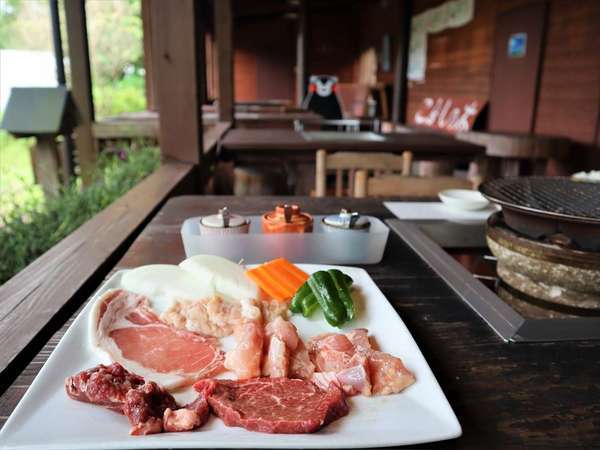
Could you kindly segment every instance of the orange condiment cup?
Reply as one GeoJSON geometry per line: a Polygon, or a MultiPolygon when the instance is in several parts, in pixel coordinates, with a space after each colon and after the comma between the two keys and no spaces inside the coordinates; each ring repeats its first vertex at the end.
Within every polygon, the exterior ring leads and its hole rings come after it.
{"type": "Polygon", "coordinates": [[[313,228],[313,219],[310,214],[301,212],[299,205],[291,205],[285,204],[283,205],[277,205],[274,211],[267,212],[262,217],[262,228],[264,233],[301,233],[312,232],[313,228]]]}

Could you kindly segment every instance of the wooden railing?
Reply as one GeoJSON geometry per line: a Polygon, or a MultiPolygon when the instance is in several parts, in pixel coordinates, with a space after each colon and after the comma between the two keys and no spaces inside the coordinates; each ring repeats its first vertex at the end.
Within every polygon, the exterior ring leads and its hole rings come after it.
{"type": "Polygon", "coordinates": [[[177,193],[191,193],[198,180],[193,179],[197,168],[191,164],[165,160],[157,171],[150,175],[124,195],[88,221],[0,287],[0,386],[7,386],[12,379],[31,359],[63,323],[88,297],[108,273],[142,229],[169,197],[177,193]]]}

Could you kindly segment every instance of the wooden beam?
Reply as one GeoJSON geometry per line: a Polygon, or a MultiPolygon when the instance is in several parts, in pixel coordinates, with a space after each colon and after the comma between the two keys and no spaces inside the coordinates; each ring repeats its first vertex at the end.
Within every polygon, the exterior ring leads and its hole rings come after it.
{"type": "Polygon", "coordinates": [[[296,42],[296,95],[297,107],[301,106],[305,96],[307,80],[306,64],[307,56],[307,11],[306,0],[300,0],[298,15],[297,33],[296,42]]]}
{"type": "Polygon", "coordinates": [[[152,19],[151,15],[150,0],[142,0],[141,5],[141,9],[143,36],[144,65],[145,71],[145,83],[146,109],[150,111],[158,111],[158,103],[156,98],[155,89],[156,89],[152,63],[153,59],[151,28],[152,19]]]}
{"type": "Polygon", "coordinates": [[[233,13],[232,0],[219,0],[214,2],[214,17],[217,57],[218,87],[218,113],[219,121],[225,122],[234,123],[234,79],[233,56],[233,13]]]}
{"type": "Polygon", "coordinates": [[[92,124],[94,120],[94,107],[93,102],[90,65],[85,8],[85,0],[65,0],[64,4],[69,53],[71,80],[71,93],[78,112],[79,123],[75,130],[75,137],[77,160],[84,185],[91,183],[91,178],[97,155],[97,150],[92,131],[92,124]]]}
{"type": "Polygon", "coordinates": [[[150,28],[152,39],[153,73],[155,78],[156,94],[159,106],[159,139],[162,155],[182,161],[199,164],[203,154],[202,99],[204,62],[201,58],[204,53],[198,50],[205,42],[199,31],[199,19],[205,3],[192,0],[150,0],[150,14],[152,18],[150,28]]]}
{"type": "Polygon", "coordinates": [[[53,247],[0,287],[0,366],[0,386],[7,386],[47,341],[99,285],[134,239],[168,198],[175,193],[181,193],[195,169],[192,165],[166,160],[159,169],[53,247]]]}
{"type": "Polygon", "coordinates": [[[399,11],[400,9],[399,19],[400,23],[397,40],[397,52],[396,56],[393,95],[392,120],[395,123],[406,123],[407,91],[407,80],[406,76],[408,63],[408,56],[410,39],[412,12],[412,0],[406,0],[400,3],[399,11]]]}

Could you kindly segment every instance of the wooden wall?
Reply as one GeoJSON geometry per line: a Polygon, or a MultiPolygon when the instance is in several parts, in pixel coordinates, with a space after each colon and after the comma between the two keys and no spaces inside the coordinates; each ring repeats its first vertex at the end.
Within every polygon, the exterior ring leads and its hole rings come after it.
{"type": "Polygon", "coordinates": [[[353,2],[348,2],[348,8],[337,7],[333,8],[309,8],[307,20],[307,67],[308,75],[315,74],[328,74],[338,76],[340,82],[354,82],[356,59],[358,55],[359,33],[359,9],[355,7],[353,2]]]}
{"type": "Polygon", "coordinates": [[[296,43],[296,21],[280,17],[275,17],[262,20],[237,20],[234,30],[235,54],[234,58],[235,86],[236,101],[242,101],[276,99],[283,99],[294,100],[294,74],[296,43]]]}
{"type": "Polygon", "coordinates": [[[401,22],[399,1],[391,0],[364,0],[360,2],[360,27],[358,53],[365,51],[370,48],[375,48],[378,52],[381,50],[383,37],[387,33],[390,37],[391,42],[390,53],[390,67],[388,71],[382,70],[382,67],[378,67],[377,74],[377,78],[378,82],[392,85],[394,81],[394,64],[397,50],[399,26],[401,22]]]}
{"type": "MultiPolygon", "coordinates": [[[[546,44],[543,54],[541,80],[535,122],[535,133],[566,136],[581,144],[596,145],[600,143],[598,133],[600,98],[600,0],[548,0],[549,10],[546,44]]],[[[465,26],[429,35],[426,79],[425,83],[409,82],[408,117],[410,121],[424,97],[433,95],[466,96],[489,98],[490,82],[490,72],[492,67],[495,20],[497,14],[538,0],[476,0],[474,20],[465,26]]],[[[414,15],[439,4],[441,0],[414,0],[414,15]]]]}

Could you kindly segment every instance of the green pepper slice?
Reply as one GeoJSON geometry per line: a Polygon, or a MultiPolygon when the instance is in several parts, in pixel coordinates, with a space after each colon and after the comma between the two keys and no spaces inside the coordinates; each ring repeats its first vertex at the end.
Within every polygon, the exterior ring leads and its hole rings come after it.
{"type": "Polygon", "coordinates": [[[346,277],[340,270],[336,269],[331,269],[328,271],[334,281],[338,296],[344,305],[346,311],[346,315],[349,320],[353,320],[355,315],[355,310],[354,303],[347,286],[346,277]]]}
{"type": "Polygon", "coordinates": [[[339,326],[345,322],[347,318],[345,305],[339,297],[335,283],[330,273],[326,271],[318,271],[309,278],[308,283],[322,310],[325,318],[328,323],[333,326],[339,326]]]}

